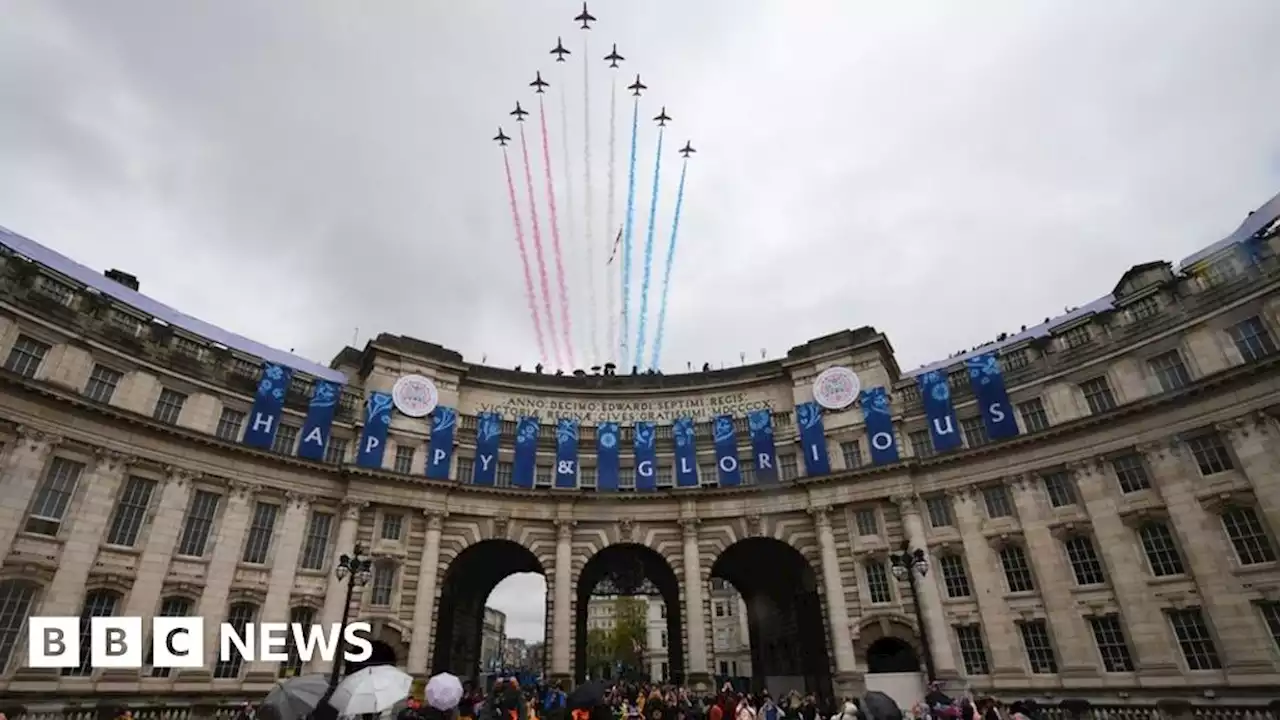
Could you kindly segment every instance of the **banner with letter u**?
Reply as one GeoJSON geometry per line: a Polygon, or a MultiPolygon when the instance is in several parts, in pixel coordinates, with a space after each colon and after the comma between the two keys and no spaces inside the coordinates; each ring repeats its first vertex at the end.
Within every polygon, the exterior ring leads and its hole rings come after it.
{"type": "Polygon", "coordinates": [[[952,404],[947,375],[938,371],[930,371],[923,374],[917,379],[923,406],[929,423],[929,429],[935,452],[947,452],[961,447],[962,442],[952,404]]]}
{"type": "Polygon", "coordinates": [[[741,485],[741,474],[737,452],[737,443],[733,417],[728,415],[718,415],[713,420],[713,445],[715,452],[718,471],[718,482],[721,487],[736,487],[741,485]]]}
{"type": "Polygon", "coordinates": [[[357,465],[364,468],[381,469],[393,405],[392,397],[389,393],[371,392],[366,400],[365,422],[357,454],[357,465]]]}
{"type": "Polygon", "coordinates": [[[771,409],[760,409],[749,412],[748,419],[755,468],[754,472],[757,482],[768,483],[775,483],[779,479],[776,464],[776,451],[771,409]]]}
{"type": "Polygon", "coordinates": [[[681,487],[698,487],[698,480],[696,462],[695,435],[694,423],[692,418],[685,417],[675,419],[673,426],[674,453],[676,465],[676,486],[681,487]]]}
{"type": "Polygon", "coordinates": [[[860,393],[860,401],[869,442],[872,464],[877,465],[899,462],[899,452],[897,446],[888,394],[884,387],[874,387],[860,393]]]}
{"type": "Polygon", "coordinates": [[[597,476],[596,489],[603,491],[613,491],[619,488],[619,458],[620,428],[617,422],[606,421],[598,424],[596,428],[597,442],[597,476]]]}
{"type": "Polygon", "coordinates": [[[326,447],[328,442],[340,392],[340,386],[328,381],[316,380],[314,386],[297,453],[298,457],[316,461],[324,460],[326,447]]]}
{"type": "Polygon", "coordinates": [[[634,424],[633,432],[634,436],[635,485],[637,490],[651,491],[657,488],[656,428],[654,422],[639,421],[634,424]]]}
{"type": "Polygon", "coordinates": [[[815,400],[796,406],[796,415],[805,462],[806,476],[813,477],[830,473],[830,462],[826,442],[821,406],[815,400]]]}
{"type": "MultiPolygon", "coordinates": [[[[454,446],[455,432],[457,421],[457,411],[452,408],[438,405],[433,412],[433,422],[429,445],[429,455],[425,473],[428,478],[445,480],[449,479],[450,469],[454,446]]],[[[459,478],[461,482],[467,478],[459,478]]]]}
{"type": "Polygon", "coordinates": [[[990,439],[994,440],[1011,438],[1019,434],[1016,420],[1013,415],[998,359],[993,352],[966,359],[971,385],[976,398],[990,439]]]}
{"type": "Polygon", "coordinates": [[[489,486],[495,485],[496,481],[497,460],[501,430],[501,418],[497,413],[489,412],[482,412],[477,415],[476,442],[476,456],[474,464],[474,485],[489,486]]]}
{"type": "Polygon", "coordinates": [[[525,416],[519,419],[516,428],[513,477],[512,483],[514,487],[528,489],[533,488],[535,484],[536,466],[536,455],[540,426],[538,418],[525,416]]]}
{"type": "Polygon", "coordinates": [[[557,419],[556,435],[557,451],[556,456],[555,487],[563,489],[573,489],[578,487],[578,460],[579,424],[576,419],[568,418],[557,419]]]}
{"type": "Polygon", "coordinates": [[[264,362],[262,368],[262,375],[257,387],[248,425],[242,443],[248,446],[263,449],[271,449],[283,410],[284,402],[292,377],[292,370],[279,364],[264,362]]]}

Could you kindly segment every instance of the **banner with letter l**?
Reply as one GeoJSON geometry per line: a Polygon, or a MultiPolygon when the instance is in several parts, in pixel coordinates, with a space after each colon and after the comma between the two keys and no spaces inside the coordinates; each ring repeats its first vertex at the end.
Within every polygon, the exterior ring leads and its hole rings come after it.
{"type": "Polygon", "coordinates": [[[688,417],[676,418],[673,424],[674,455],[676,466],[676,487],[698,487],[699,483],[697,474],[694,420],[688,417]]]}

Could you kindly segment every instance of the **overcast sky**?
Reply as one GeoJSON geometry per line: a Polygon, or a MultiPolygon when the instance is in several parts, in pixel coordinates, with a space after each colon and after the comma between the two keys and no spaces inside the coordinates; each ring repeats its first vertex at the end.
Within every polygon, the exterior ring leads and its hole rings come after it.
{"type": "MultiPolygon", "coordinates": [[[[425,338],[499,365],[538,361],[495,130],[517,136],[511,158],[535,283],[538,278],[517,129],[507,114],[517,99],[534,112],[527,126],[544,255],[554,292],[556,276],[534,97],[527,86],[538,69],[552,85],[547,102],[560,234],[578,357],[591,356],[590,276],[596,276],[596,345],[607,346],[605,269],[588,270],[587,242],[601,267],[623,216],[631,97],[619,96],[614,229],[607,228],[609,94],[615,79],[643,76],[634,241],[633,329],[638,312],[659,106],[672,116],[660,185],[648,330],[652,342],[679,167],[675,146],[694,142],[670,294],[663,367],[773,356],[820,334],[870,324],[887,333],[908,369],[1100,296],[1134,263],[1181,257],[1224,236],[1280,188],[1276,38],[1280,36],[1280,4],[1267,0],[935,3],[593,1],[589,85],[583,90],[583,32],[570,20],[581,8],[569,1],[447,3],[409,0],[357,5],[337,0],[68,2],[0,0],[0,223],[96,268],[119,267],[140,276],[144,292],[209,322],[325,363],[344,345],[386,331],[425,338]],[[584,106],[592,116],[593,231],[586,232],[584,106]],[[626,59],[616,75],[600,60],[614,41],[626,59]],[[574,55],[558,67],[548,53],[559,35],[574,55]],[[573,197],[566,192],[562,153],[568,144],[573,197]],[[561,134],[561,99],[568,109],[568,135],[561,134]]],[[[541,637],[542,611],[525,582],[512,580],[493,603],[508,612],[511,636],[541,637]]]]}

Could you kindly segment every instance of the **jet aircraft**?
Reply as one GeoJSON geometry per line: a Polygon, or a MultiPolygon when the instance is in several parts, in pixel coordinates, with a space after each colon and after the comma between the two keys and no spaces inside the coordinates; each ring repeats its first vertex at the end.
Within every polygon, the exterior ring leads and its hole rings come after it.
{"type": "Polygon", "coordinates": [[[506,147],[508,142],[511,138],[508,136],[506,136],[501,127],[499,127],[497,136],[494,137],[493,140],[498,142],[502,147],[506,147]]]}
{"type": "Polygon", "coordinates": [[[583,9],[582,13],[574,18],[574,21],[581,22],[581,29],[587,30],[591,29],[589,23],[596,21],[595,17],[589,14],[587,7],[587,3],[583,2],[583,9]]]}
{"type": "Polygon", "coordinates": [[[665,106],[663,106],[659,115],[654,118],[655,121],[657,121],[660,127],[665,127],[666,123],[672,120],[665,112],[665,106]]]}
{"type": "Polygon", "coordinates": [[[529,84],[530,86],[535,88],[535,94],[541,94],[545,92],[545,88],[549,86],[549,84],[541,78],[540,71],[537,71],[535,80],[529,84]]]}
{"type": "Polygon", "coordinates": [[[618,53],[616,43],[613,44],[611,53],[603,58],[610,62],[610,67],[615,68],[619,67],[618,63],[626,59],[618,53]]]}
{"type": "Polygon", "coordinates": [[[517,122],[524,122],[526,114],[528,116],[528,112],[523,110],[519,102],[518,101],[515,108],[516,109],[509,114],[516,118],[517,122]]]}
{"type": "Polygon", "coordinates": [[[550,54],[557,55],[556,62],[565,62],[564,56],[572,53],[568,49],[564,48],[562,43],[562,39],[558,37],[556,47],[551,50],[550,54]]]}
{"type": "Polygon", "coordinates": [[[685,146],[678,152],[683,155],[684,158],[688,159],[691,154],[696,153],[696,151],[691,145],[691,141],[687,141],[685,146]]]}
{"type": "Polygon", "coordinates": [[[648,87],[641,83],[640,77],[638,74],[634,83],[626,88],[633,91],[632,95],[639,97],[642,91],[648,87]]]}

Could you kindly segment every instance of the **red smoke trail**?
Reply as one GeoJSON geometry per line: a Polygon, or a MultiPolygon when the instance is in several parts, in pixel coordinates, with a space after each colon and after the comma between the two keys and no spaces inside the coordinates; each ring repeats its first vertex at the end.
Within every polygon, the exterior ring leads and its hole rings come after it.
{"type": "Polygon", "coordinates": [[[515,185],[507,151],[503,148],[503,159],[516,239],[520,255],[525,285],[527,302],[533,325],[541,361],[545,365],[549,363],[541,323],[536,304],[535,294],[524,234],[517,203],[515,185]]]}
{"type": "Polygon", "coordinates": [[[540,93],[538,97],[542,144],[549,209],[549,215],[555,267],[558,278],[558,287],[560,296],[561,326],[564,344],[570,368],[575,367],[569,299],[562,254],[549,146],[549,141],[543,97],[540,93]]]}
{"type": "Polygon", "coordinates": [[[532,228],[541,289],[543,297],[544,309],[547,316],[548,330],[557,367],[564,367],[559,345],[555,341],[556,335],[554,319],[551,302],[551,294],[544,257],[541,235],[536,206],[531,168],[527,146],[524,124],[520,122],[520,138],[529,203],[532,228]]]}

